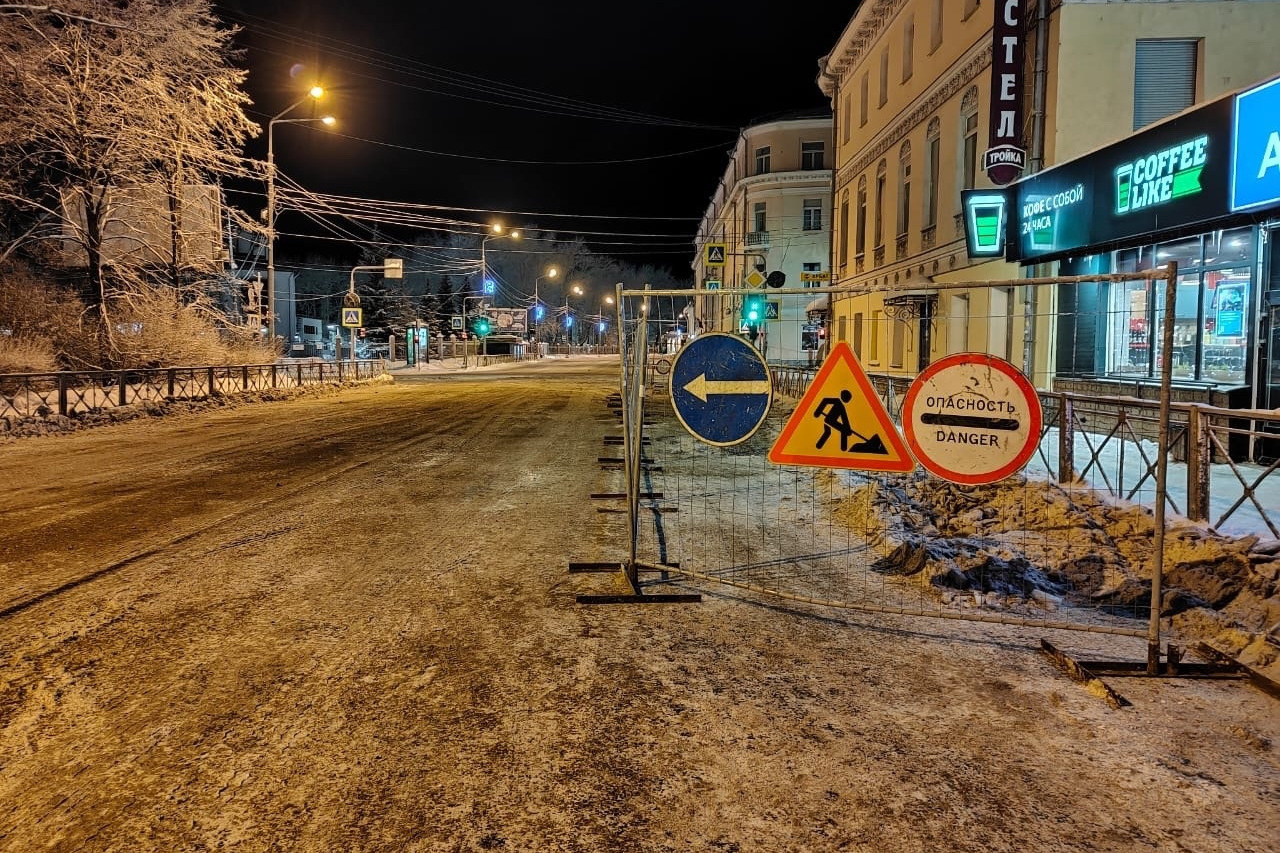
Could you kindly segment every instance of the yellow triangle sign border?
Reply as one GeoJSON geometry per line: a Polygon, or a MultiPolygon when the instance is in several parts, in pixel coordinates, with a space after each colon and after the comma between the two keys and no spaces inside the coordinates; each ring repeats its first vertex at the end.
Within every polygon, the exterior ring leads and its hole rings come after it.
{"type": "Polygon", "coordinates": [[[801,465],[907,474],[915,469],[916,463],[914,459],[847,342],[838,342],[824,362],[768,453],[769,462],[781,465],[801,465]],[[806,419],[820,397],[826,396],[824,385],[840,363],[846,364],[852,374],[865,403],[877,420],[877,425],[884,434],[886,443],[893,454],[882,460],[852,457],[839,453],[824,456],[788,451],[787,446],[797,429],[806,419]]]}

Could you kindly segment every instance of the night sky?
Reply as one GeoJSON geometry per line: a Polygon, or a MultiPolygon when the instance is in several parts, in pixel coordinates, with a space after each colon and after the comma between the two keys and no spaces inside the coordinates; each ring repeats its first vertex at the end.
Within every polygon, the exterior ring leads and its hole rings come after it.
{"type": "MultiPolygon", "coordinates": [[[[318,124],[275,125],[275,151],[278,170],[316,192],[493,211],[445,213],[456,218],[575,232],[602,232],[596,250],[687,271],[696,221],[705,209],[741,127],[780,113],[828,106],[815,83],[818,58],[831,49],[858,2],[821,2],[792,7],[762,0],[616,3],[586,2],[399,2],[311,0],[228,0],[215,4],[225,23],[239,25],[254,119],[264,125],[317,80],[332,92],[321,109],[341,120],[333,133],[318,124]],[[664,234],[666,238],[635,237],[631,234],[664,234]]],[[[250,211],[263,201],[242,195],[231,200],[250,211]]],[[[265,133],[247,152],[265,158],[265,133]]],[[[307,103],[289,117],[310,115],[307,103]]]]}

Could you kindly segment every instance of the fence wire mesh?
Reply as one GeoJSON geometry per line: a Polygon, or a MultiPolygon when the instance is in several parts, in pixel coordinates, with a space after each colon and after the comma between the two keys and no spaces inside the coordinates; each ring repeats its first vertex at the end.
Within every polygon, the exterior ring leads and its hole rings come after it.
{"type": "MultiPolygon", "coordinates": [[[[1107,395],[1041,390],[1044,418],[1032,459],[1022,473],[993,484],[964,487],[916,470],[905,475],[771,464],[767,456],[834,343],[848,342],[891,420],[900,431],[903,400],[915,372],[948,353],[976,351],[993,354],[1025,369],[1039,389],[1051,383],[1042,365],[1064,331],[1084,327],[1076,307],[1065,317],[1063,293],[1077,281],[1065,277],[1042,283],[967,283],[903,299],[822,288],[704,292],[618,292],[624,368],[623,397],[629,461],[638,463],[640,450],[653,463],[635,466],[632,559],[694,581],[727,585],[766,595],[842,608],[1150,637],[1152,577],[1160,578],[1163,514],[1184,516],[1204,498],[1188,469],[1217,432],[1206,426],[1198,439],[1188,425],[1196,407],[1165,402],[1170,415],[1165,462],[1171,484],[1161,508],[1159,371],[1135,393],[1107,395]],[[669,380],[673,364],[690,339],[713,330],[738,334],[763,355],[771,373],[775,400],[758,431],[742,443],[722,448],[701,442],[686,430],[672,408],[669,380]],[[643,399],[644,431],[625,410],[639,410],[643,399]],[[960,318],[938,308],[951,303],[965,309],[960,318]],[[758,318],[747,315],[765,301],[758,318]]],[[[1235,464],[1240,491],[1233,513],[1247,506],[1258,514],[1242,523],[1267,529],[1270,506],[1257,479],[1268,467],[1235,464]]],[[[1131,293],[1137,281],[1153,293],[1166,283],[1151,272],[1111,278],[1131,293]]],[[[1090,322],[1120,322],[1105,315],[1090,322]]],[[[865,434],[876,426],[853,424],[865,434]]]]}

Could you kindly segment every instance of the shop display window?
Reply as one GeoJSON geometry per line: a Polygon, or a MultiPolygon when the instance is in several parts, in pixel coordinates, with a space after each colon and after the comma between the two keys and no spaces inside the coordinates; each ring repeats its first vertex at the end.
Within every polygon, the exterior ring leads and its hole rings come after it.
{"type": "MultiPolygon", "coordinates": [[[[1216,232],[1162,244],[1119,251],[1112,256],[1113,268],[1121,272],[1137,271],[1177,261],[1179,269],[1173,346],[1170,354],[1174,380],[1205,382],[1226,386],[1245,385],[1250,335],[1254,320],[1251,313],[1254,246],[1252,227],[1216,232]]],[[[1110,285],[1105,322],[1106,372],[1116,376],[1159,378],[1163,362],[1164,284],[1160,282],[1121,282],[1110,285]]]]}

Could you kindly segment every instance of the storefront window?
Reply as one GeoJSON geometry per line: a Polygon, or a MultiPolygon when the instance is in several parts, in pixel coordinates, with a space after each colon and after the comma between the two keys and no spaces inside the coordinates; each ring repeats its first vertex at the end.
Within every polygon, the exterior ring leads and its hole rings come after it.
{"type": "Polygon", "coordinates": [[[1109,344],[1107,367],[1108,372],[1129,375],[1145,375],[1149,373],[1151,358],[1150,354],[1149,311],[1151,286],[1148,281],[1115,283],[1112,288],[1108,317],[1107,339],[1109,344]]]}
{"type": "MultiPolygon", "coordinates": [[[[1117,251],[1111,260],[1117,272],[1135,272],[1177,261],[1179,269],[1171,364],[1174,381],[1197,381],[1229,386],[1245,385],[1249,337],[1253,321],[1250,314],[1254,244],[1253,228],[1245,227],[1161,244],[1117,251]]],[[[1106,302],[1105,329],[1105,370],[1110,375],[1159,379],[1163,361],[1164,281],[1112,283],[1106,302]]]]}
{"type": "Polygon", "coordinates": [[[1242,267],[1206,272],[1204,276],[1204,330],[1201,372],[1204,379],[1230,385],[1243,385],[1245,381],[1245,364],[1247,359],[1248,323],[1250,296],[1250,267],[1242,267]]]}

